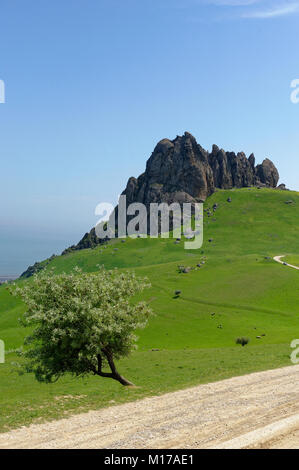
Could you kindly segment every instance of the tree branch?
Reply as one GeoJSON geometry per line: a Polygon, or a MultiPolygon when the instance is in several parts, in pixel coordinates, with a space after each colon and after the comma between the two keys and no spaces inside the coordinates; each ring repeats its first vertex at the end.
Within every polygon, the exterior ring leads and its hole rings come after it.
{"type": "Polygon", "coordinates": [[[107,373],[102,371],[102,358],[100,354],[97,355],[98,366],[97,375],[102,376],[100,377],[114,378],[113,374],[111,373],[107,373]]]}

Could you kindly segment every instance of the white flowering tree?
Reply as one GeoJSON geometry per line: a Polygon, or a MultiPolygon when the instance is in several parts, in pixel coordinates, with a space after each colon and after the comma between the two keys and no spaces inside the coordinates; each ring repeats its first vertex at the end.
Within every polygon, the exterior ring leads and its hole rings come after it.
{"type": "Polygon", "coordinates": [[[145,302],[132,302],[131,297],[150,285],[146,279],[139,279],[131,272],[122,273],[116,270],[108,271],[102,269],[95,273],[83,273],[77,268],[70,274],[53,275],[43,272],[35,276],[22,286],[15,285],[12,289],[13,295],[21,296],[28,308],[20,322],[26,327],[31,327],[32,332],[25,340],[25,349],[23,353],[26,371],[34,373],[38,381],[45,382],[55,381],[66,372],[78,376],[83,376],[90,373],[102,377],[115,379],[123,385],[133,385],[118,373],[114,360],[128,355],[135,348],[136,338],[135,333],[136,329],[144,328],[152,312],[145,302]],[[103,371],[109,367],[108,371],[103,371]]]}

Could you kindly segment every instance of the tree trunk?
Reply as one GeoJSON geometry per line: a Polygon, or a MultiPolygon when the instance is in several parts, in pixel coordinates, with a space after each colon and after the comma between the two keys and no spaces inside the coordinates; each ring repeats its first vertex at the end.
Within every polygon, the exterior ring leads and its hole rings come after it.
{"type": "Polygon", "coordinates": [[[119,381],[122,385],[127,386],[134,386],[134,384],[133,383],[129,381],[118,373],[116,373],[115,377],[112,377],[116,380],[119,381]]]}
{"type": "Polygon", "coordinates": [[[97,356],[98,360],[98,369],[96,373],[100,376],[105,377],[111,378],[120,382],[122,385],[127,386],[134,386],[134,384],[119,374],[114,363],[113,356],[113,355],[109,350],[108,348],[103,348],[102,351],[105,356],[106,356],[109,366],[111,370],[111,373],[102,372],[102,358],[100,354],[97,356]]]}

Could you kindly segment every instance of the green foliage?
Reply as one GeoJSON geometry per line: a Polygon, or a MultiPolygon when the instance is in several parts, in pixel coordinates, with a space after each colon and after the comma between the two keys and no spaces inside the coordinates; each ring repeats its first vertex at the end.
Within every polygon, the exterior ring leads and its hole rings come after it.
{"type": "Polygon", "coordinates": [[[246,337],[238,337],[236,340],[236,344],[239,344],[243,346],[243,347],[249,343],[250,339],[246,337]]]}
{"type": "Polygon", "coordinates": [[[92,274],[83,273],[77,268],[69,274],[51,275],[43,272],[33,277],[32,281],[19,286],[15,285],[11,292],[15,295],[21,297],[27,306],[27,310],[21,320],[23,326],[33,328],[32,333],[25,338],[25,343],[28,347],[23,354],[26,360],[26,371],[34,373],[38,381],[45,382],[51,382],[56,380],[65,373],[70,373],[76,376],[83,376],[89,373],[115,378],[102,371],[102,367],[109,363],[112,371],[110,360],[118,359],[129,354],[134,347],[136,341],[135,330],[144,328],[152,311],[145,302],[132,303],[129,298],[151,285],[144,279],[137,279],[133,272],[120,273],[116,270],[108,271],[102,270],[92,274]]]}

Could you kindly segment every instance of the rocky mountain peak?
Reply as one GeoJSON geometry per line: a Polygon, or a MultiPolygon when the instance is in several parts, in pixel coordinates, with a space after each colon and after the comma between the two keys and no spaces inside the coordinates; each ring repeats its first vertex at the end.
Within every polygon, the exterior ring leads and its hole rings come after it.
{"type": "Polygon", "coordinates": [[[198,144],[194,136],[186,131],[183,136],[177,136],[174,140],[162,139],[156,146],[146,165],[146,171],[136,179],[130,178],[124,193],[127,197],[127,202],[141,202],[147,205],[152,202],[190,202],[202,201],[215,191],[215,188],[226,189],[254,186],[276,187],[279,177],[277,169],[269,159],[265,159],[262,164],[255,166],[255,158],[252,153],[248,159],[244,152],[235,153],[226,151],[213,144],[211,154],[198,144]]]}

